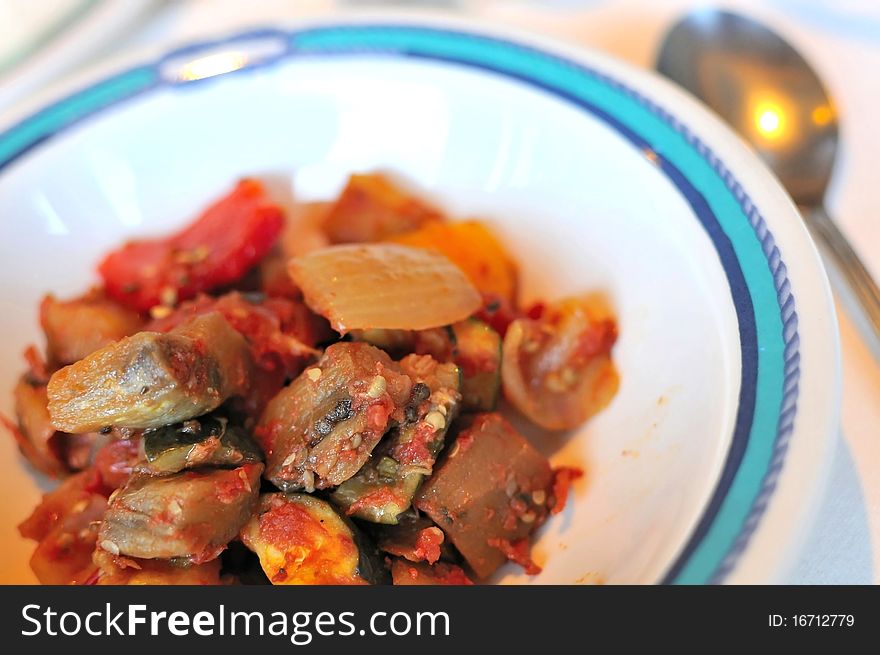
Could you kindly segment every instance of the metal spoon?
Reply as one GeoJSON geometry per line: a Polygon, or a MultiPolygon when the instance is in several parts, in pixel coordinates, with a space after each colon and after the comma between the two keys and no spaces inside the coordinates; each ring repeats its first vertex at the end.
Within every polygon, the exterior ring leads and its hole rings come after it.
{"type": "Polygon", "coordinates": [[[793,47],[767,28],[747,18],[727,12],[708,9],[689,14],[669,31],[660,49],[656,64],[657,70],[692,92],[737,130],[769,165],[800,208],[807,225],[825,255],[832,283],[854,317],[876,357],[880,360],[880,290],[851,246],[825,210],[824,199],[832,172],[839,139],[837,118],[833,104],[816,73],[793,47]]]}

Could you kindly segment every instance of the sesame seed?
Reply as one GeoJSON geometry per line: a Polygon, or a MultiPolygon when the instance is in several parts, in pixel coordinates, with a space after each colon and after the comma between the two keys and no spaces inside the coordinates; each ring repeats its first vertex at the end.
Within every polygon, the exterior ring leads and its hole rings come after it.
{"type": "Polygon", "coordinates": [[[570,367],[564,367],[560,373],[560,376],[564,384],[568,387],[572,387],[577,381],[577,375],[574,370],[570,367]]]}
{"type": "Polygon", "coordinates": [[[175,288],[168,286],[160,289],[159,299],[162,305],[169,307],[173,307],[177,303],[178,297],[178,293],[175,288]]]}
{"type": "Polygon", "coordinates": [[[113,542],[109,540],[103,540],[100,545],[100,547],[113,555],[119,555],[120,551],[119,547],[113,542]]]}
{"type": "Polygon", "coordinates": [[[307,370],[306,373],[307,377],[312,381],[315,382],[320,378],[322,374],[322,369],[314,367],[307,370]]]}
{"type": "Polygon", "coordinates": [[[532,524],[536,519],[536,514],[531,511],[527,511],[520,516],[520,520],[527,524],[532,524]]]}
{"type": "Polygon", "coordinates": [[[544,387],[550,391],[556,393],[561,393],[567,391],[567,387],[558,373],[554,372],[547,375],[544,381],[544,387]]]}
{"type": "Polygon", "coordinates": [[[151,318],[156,320],[165,318],[171,315],[172,311],[171,307],[163,305],[155,305],[150,310],[150,314],[151,318]]]}
{"type": "Polygon", "coordinates": [[[66,549],[73,545],[75,540],[74,535],[68,532],[63,532],[56,538],[55,543],[55,547],[62,549],[66,549]]]}
{"type": "Polygon", "coordinates": [[[425,422],[432,426],[436,430],[442,430],[446,425],[446,420],[444,416],[438,411],[431,411],[425,418],[425,422]]]}
{"type": "Polygon", "coordinates": [[[372,380],[369,388],[366,394],[371,398],[378,398],[383,394],[384,394],[387,388],[387,381],[383,376],[377,375],[372,380]]]}
{"type": "Polygon", "coordinates": [[[540,489],[533,492],[531,496],[533,501],[537,505],[543,505],[546,500],[546,492],[540,489]]]}

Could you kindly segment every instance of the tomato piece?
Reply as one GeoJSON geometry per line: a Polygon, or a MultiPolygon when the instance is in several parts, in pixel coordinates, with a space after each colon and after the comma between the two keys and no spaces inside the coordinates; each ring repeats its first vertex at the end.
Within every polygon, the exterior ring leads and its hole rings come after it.
{"type": "Polygon", "coordinates": [[[557,514],[562,512],[565,506],[572,485],[574,481],[582,478],[584,474],[583,470],[575,467],[562,466],[553,470],[552,501],[551,514],[557,514]]]}
{"type": "Polygon", "coordinates": [[[617,338],[616,324],[611,318],[600,317],[586,302],[572,298],[534,313],[540,318],[519,318],[510,325],[503,341],[502,379],[505,397],[524,415],[534,423],[548,430],[565,430],[575,428],[608,404],[616,392],[620,381],[609,354],[617,338]]]}
{"type": "Polygon", "coordinates": [[[461,568],[453,564],[439,562],[433,565],[409,562],[396,558],[392,563],[391,568],[393,584],[398,586],[417,585],[474,585],[461,568]]]}
{"type": "Polygon", "coordinates": [[[233,191],[207,208],[197,220],[185,229],[167,238],[131,241],[105,258],[98,269],[110,297],[137,311],[145,312],[158,304],[173,305],[177,302],[237,281],[265,256],[284,228],[283,210],[267,199],[263,185],[257,181],[246,179],[239,182],[233,191]]]}

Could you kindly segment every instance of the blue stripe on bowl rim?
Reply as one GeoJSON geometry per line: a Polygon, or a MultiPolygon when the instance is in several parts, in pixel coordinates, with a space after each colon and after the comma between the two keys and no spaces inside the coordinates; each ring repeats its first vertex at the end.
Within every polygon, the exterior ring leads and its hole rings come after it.
{"type": "MultiPolygon", "coordinates": [[[[282,40],[284,49],[267,61],[251,63],[233,73],[237,74],[298,57],[356,56],[361,55],[418,58],[474,69],[515,80],[552,95],[596,117],[652,159],[689,204],[714,245],[726,275],[738,321],[741,346],[742,378],[734,433],[719,480],[695,530],[661,582],[691,584],[723,582],[734,569],[760,523],[782,470],[797,411],[800,369],[798,318],[785,263],[762,215],[725,163],[691,130],[664,107],[612,77],[575,61],[509,40],[445,28],[390,24],[331,25],[288,32],[274,29],[243,32],[227,38],[186,46],[152,63],[117,74],[50,105],[0,134],[0,171],[44,141],[103,110],[154,89],[193,84],[162,76],[162,64],[177,56],[198,54],[260,38],[282,40]]],[[[196,82],[214,84],[222,75],[196,82]]]]}

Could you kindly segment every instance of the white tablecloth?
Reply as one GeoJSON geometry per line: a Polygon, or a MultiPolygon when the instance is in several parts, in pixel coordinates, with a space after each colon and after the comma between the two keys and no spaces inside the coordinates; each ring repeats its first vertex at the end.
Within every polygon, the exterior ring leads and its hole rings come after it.
{"type": "MultiPolygon", "coordinates": [[[[159,3],[136,28],[104,49],[102,57],[111,57],[120,49],[164,47],[249,26],[265,26],[328,13],[388,7],[462,14],[496,25],[511,25],[606,51],[640,66],[650,67],[663,32],[688,9],[707,4],[696,0],[437,0],[385,2],[365,0],[183,0],[159,3]]],[[[729,0],[721,5],[758,18],[790,40],[816,68],[835,100],[842,125],[842,146],[828,203],[832,212],[875,276],[880,279],[880,199],[875,178],[880,167],[880,130],[876,126],[880,104],[880,13],[879,0],[729,0]]],[[[816,510],[819,519],[789,580],[795,583],[877,583],[876,563],[880,558],[880,371],[845,315],[841,315],[844,377],[843,436],[834,461],[832,479],[823,502],[816,510]]]]}

